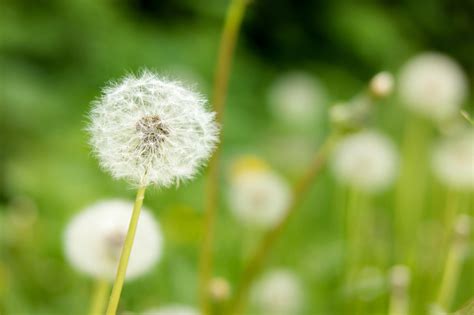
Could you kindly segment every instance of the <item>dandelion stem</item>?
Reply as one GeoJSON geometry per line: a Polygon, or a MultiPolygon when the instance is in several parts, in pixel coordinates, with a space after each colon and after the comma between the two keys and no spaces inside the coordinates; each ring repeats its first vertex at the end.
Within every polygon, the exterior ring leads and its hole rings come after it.
{"type": "Polygon", "coordinates": [[[463,250],[460,245],[455,243],[451,248],[448,253],[442,279],[441,284],[438,295],[437,303],[443,310],[447,311],[451,304],[459,277],[461,269],[462,263],[462,255],[463,250]]]}
{"type": "Polygon", "coordinates": [[[109,290],[109,284],[107,280],[103,279],[97,279],[95,284],[93,293],[91,306],[90,310],[89,315],[98,315],[103,314],[103,310],[105,306],[107,299],[107,294],[109,290]]]}
{"type": "MultiPolygon", "coordinates": [[[[210,310],[208,294],[208,286],[211,276],[213,261],[212,262],[215,218],[218,204],[218,198],[219,164],[221,145],[219,145],[209,163],[208,178],[206,185],[205,198],[205,213],[202,244],[200,253],[199,272],[199,282],[198,293],[203,315],[208,314],[210,310]]],[[[245,10],[248,0],[233,0],[229,7],[222,34],[219,50],[214,81],[212,104],[216,113],[216,122],[222,125],[224,111],[224,107],[227,93],[232,59],[245,10]]],[[[220,140],[222,145],[222,131],[221,129],[220,140]]]]}
{"type": "Polygon", "coordinates": [[[275,243],[288,223],[291,217],[305,197],[305,195],[314,179],[320,172],[326,162],[327,158],[338,138],[338,134],[334,133],[328,137],[315,157],[312,163],[306,172],[299,180],[293,188],[293,199],[286,211],[285,215],[278,224],[265,233],[255,252],[246,265],[243,272],[241,283],[237,288],[233,298],[229,305],[228,314],[233,315],[240,315],[244,309],[250,288],[253,281],[258,274],[275,243]]]}
{"type": "Polygon", "coordinates": [[[123,285],[125,279],[127,267],[135,236],[136,230],[145,193],[146,187],[147,186],[143,186],[138,189],[128,230],[124,244],[121,254],[116,276],[114,284],[112,290],[109,302],[107,309],[106,315],[115,315],[117,310],[123,285]]]}

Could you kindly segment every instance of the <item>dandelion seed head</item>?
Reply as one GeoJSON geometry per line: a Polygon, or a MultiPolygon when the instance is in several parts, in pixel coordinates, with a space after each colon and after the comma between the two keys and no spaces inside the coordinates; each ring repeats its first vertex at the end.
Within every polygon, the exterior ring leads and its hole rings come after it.
{"type": "Polygon", "coordinates": [[[317,78],[308,73],[294,71],[281,76],[272,84],[268,92],[267,98],[271,111],[277,119],[285,123],[299,126],[313,123],[320,111],[326,100],[326,92],[324,88],[317,78]]]}
{"type": "Polygon", "coordinates": [[[474,189],[474,131],[469,131],[440,141],[435,147],[432,157],[432,164],[433,172],[440,182],[449,187],[459,190],[465,190],[470,191],[474,189]]]}
{"type": "MultiPolygon", "coordinates": [[[[98,202],[85,209],[74,217],[66,228],[64,242],[66,256],[72,265],[80,271],[96,278],[114,279],[133,208],[133,203],[122,200],[114,199],[98,202]]],[[[138,225],[126,275],[126,279],[132,279],[143,274],[153,267],[161,256],[162,246],[162,237],[160,228],[148,209],[143,208],[138,225]]]]}
{"type": "Polygon", "coordinates": [[[303,303],[303,289],[299,279],[291,270],[278,269],[276,270],[272,270],[263,275],[255,285],[253,289],[252,296],[254,303],[263,314],[281,315],[296,314],[302,309],[303,303]]]}
{"type": "Polygon", "coordinates": [[[407,266],[403,265],[394,265],[390,270],[390,282],[394,289],[402,289],[407,288],[410,282],[411,275],[410,270],[407,266]]]}
{"type": "Polygon", "coordinates": [[[397,152],[393,144],[386,136],[374,131],[362,131],[348,136],[340,142],[336,148],[332,158],[331,164],[333,172],[339,181],[353,187],[369,192],[377,192],[386,188],[391,184],[397,175],[398,165],[398,157],[397,152]]]}
{"type": "Polygon", "coordinates": [[[117,83],[111,83],[105,88],[101,97],[93,103],[88,130],[91,136],[91,145],[103,168],[108,171],[116,178],[124,178],[136,186],[153,184],[166,187],[193,177],[201,165],[208,159],[218,140],[218,128],[215,122],[215,114],[206,110],[206,100],[199,94],[185,87],[179,82],[160,77],[148,71],[145,71],[138,76],[132,75],[127,76],[117,83]]]}
{"type": "Polygon", "coordinates": [[[287,183],[278,175],[270,170],[249,170],[245,172],[241,172],[238,176],[233,178],[228,195],[229,197],[229,203],[231,211],[238,220],[245,225],[261,228],[268,228],[275,225],[283,216],[291,200],[291,192],[287,183]]]}
{"type": "Polygon", "coordinates": [[[448,56],[438,53],[432,53],[430,52],[417,55],[408,61],[401,70],[399,81],[399,90],[401,99],[408,108],[420,114],[435,120],[444,120],[457,114],[462,103],[466,97],[468,92],[468,86],[466,77],[463,71],[456,61],[448,56]]]}

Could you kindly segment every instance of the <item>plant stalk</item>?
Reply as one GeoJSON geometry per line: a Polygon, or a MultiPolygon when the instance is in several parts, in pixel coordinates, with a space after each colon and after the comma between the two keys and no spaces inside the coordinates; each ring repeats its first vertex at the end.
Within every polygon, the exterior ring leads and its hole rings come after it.
{"type": "Polygon", "coordinates": [[[93,293],[91,307],[89,313],[89,315],[98,315],[103,314],[103,310],[105,306],[107,299],[107,294],[109,290],[109,283],[107,280],[103,279],[97,279],[94,287],[94,291],[93,293]]]}
{"type": "Polygon", "coordinates": [[[135,236],[140,213],[144,198],[146,187],[147,186],[143,186],[138,189],[128,230],[121,254],[114,284],[112,290],[109,302],[106,313],[106,315],[115,315],[117,310],[123,285],[125,280],[126,272],[130,255],[132,249],[135,236]]]}
{"type": "MultiPolygon", "coordinates": [[[[212,275],[214,234],[217,206],[218,208],[218,192],[220,172],[219,170],[221,149],[222,145],[222,129],[220,135],[220,144],[217,148],[209,163],[208,176],[205,192],[205,212],[202,243],[200,252],[198,294],[201,308],[203,315],[209,314],[210,308],[208,286],[212,275]]],[[[222,125],[225,104],[229,82],[229,78],[232,60],[240,28],[248,0],[233,0],[230,5],[227,14],[222,34],[219,50],[214,81],[212,104],[216,115],[216,122],[220,125],[222,125]]]]}

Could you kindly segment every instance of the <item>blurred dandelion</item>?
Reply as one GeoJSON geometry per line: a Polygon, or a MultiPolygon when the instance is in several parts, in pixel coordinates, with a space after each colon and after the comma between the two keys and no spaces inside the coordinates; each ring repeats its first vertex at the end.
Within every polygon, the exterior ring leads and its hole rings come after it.
{"type": "MultiPolygon", "coordinates": [[[[78,270],[95,278],[97,282],[94,292],[90,314],[94,315],[102,312],[108,289],[108,282],[114,279],[118,265],[123,245],[127,234],[127,230],[132,212],[133,203],[127,201],[115,199],[98,202],[88,207],[74,217],[65,230],[64,244],[66,256],[71,264],[78,270]]],[[[162,247],[162,237],[160,228],[148,209],[144,209],[138,227],[138,231],[135,237],[135,241],[125,278],[129,280],[141,276],[152,268],[161,257],[162,247]]]]}
{"type": "Polygon", "coordinates": [[[389,315],[405,315],[409,314],[409,296],[410,274],[410,270],[407,266],[403,265],[396,265],[391,268],[389,277],[390,279],[390,285],[391,291],[389,307],[389,315]]]}
{"type": "Polygon", "coordinates": [[[372,95],[373,95],[378,98],[382,98],[387,96],[391,94],[393,90],[394,86],[394,79],[393,75],[389,72],[384,71],[377,74],[372,78],[369,84],[369,89],[372,95]]]}
{"type": "Polygon", "coordinates": [[[253,300],[256,307],[264,314],[280,315],[297,314],[303,309],[303,288],[297,276],[292,271],[283,269],[277,269],[269,271],[261,277],[261,279],[254,285],[253,294],[253,300]]]}
{"type": "MultiPolygon", "coordinates": [[[[72,265],[80,271],[95,278],[113,280],[117,267],[121,251],[125,238],[133,206],[132,202],[116,199],[99,202],[88,207],[74,217],[66,228],[64,242],[66,256],[72,265]]],[[[148,209],[144,208],[139,223],[134,245],[126,274],[126,279],[132,279],[145,273],[153,267],[161,256],[162,246],[162,237],[160,228],[148,209]]]]}
{"type": "Polygon", "coordinates": [[[432,157],[432,167],[435,175],[443,184],[452,189],[463,191],[470,191],[474,189],[474,131],[469,131],[459,135],[445,139],[436,144],[432,157]]]}
{"type": "Polygon", "coordinates": [[[456,61],[445,55],[438,53],[430,52],[426,52],[418,55],[407,61],[401,70],[399,80],[399,88],[400,96],[404,104],[410,109],[424,116],[438,121],[447,119],[458,113],[461,105],[467,95],[468,91],[467,79],[463,71],[456,61]]]}
{"type": "Polygon", "coordinates": [[[249,165],[247,169],[240,167],[239,172],[233,172],[235,173],[231,180],[230,189],[228,195],[230,208],[235,217],[242,223],[248,226],[252,226],[262,228],[268,228],[275,225],[283,216],[291,200],[291,191],[289,186],[281,177],[271,170],[262,167],[257,168],[255,163],[249,165]]]}
{"type": "Polygon", "coordinates": [[[285,123],[298,126],[302,125],[306,126],[315,122],[325,105],[327,96],[325,89],[318,79],[310,74],[305,72],[299,72],[295,71],[283,75],[276,80],[271,86],[268,92],[267,98],[271,111],[276,118],[285,123]]]}
{"type": "Polygon", "coordinates": [[[334,152],[332,162],[332,169],[336,177],[339,181],[357,189],[369,192],[378,192],[388,187],[396,177],[398,168],[398,154],[393,144],[387,137],[376,131],[364,131],[348,136],[340,141],[334,152]]]}

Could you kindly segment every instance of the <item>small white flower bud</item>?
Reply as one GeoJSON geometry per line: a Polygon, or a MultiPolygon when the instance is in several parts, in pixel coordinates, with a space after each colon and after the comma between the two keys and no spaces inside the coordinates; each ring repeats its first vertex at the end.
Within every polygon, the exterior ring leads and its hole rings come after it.
{"type": "Polygon", "coordinates": [[[219,278],[214,278],[210,281],[209,285],[209,289],[211,297],[214,301],[223,301],[227,300],[230,296],[231,289],[229,283],[226,279],[218,277],[219,278]]]}
{"type": "Polygon", "coordinates": [[[94,102],[90,115],[90,124],[88,128],[91,136],[91,144],[100,161],[101,166],[108,171],[116,178],[123,178],[136,185],[144,185],[155,184],[161,186],[168,186],[193,177],[199,168],[209,157],[217,142],[218,128],[214,120],[214,114],[205,110],[206,101],[200,95],[185,87],[181,83],[168,80],[145,70],[140,76],[129,75],[117,83],[111,84],[105,88],[102,97],[94,102]]]}
{"type": "Polygon", "coordinates": [[[369,84],[369,88],[371,93],[375,96],[381,98],[385,97],[391,94],[393,90],[394,84],[394,79],[392,74],[388,72],[380,72],[372,78],[369,84]]]}

